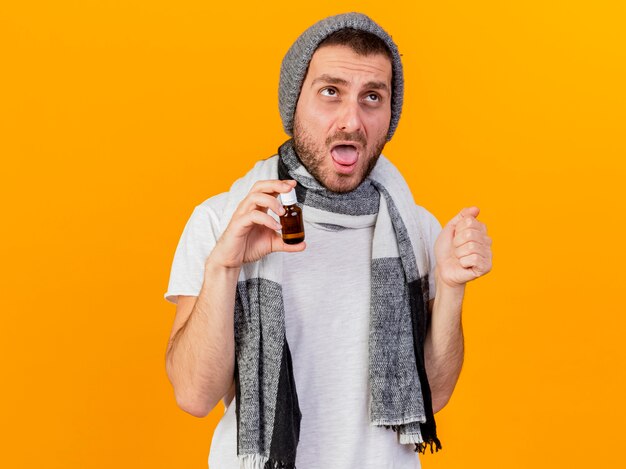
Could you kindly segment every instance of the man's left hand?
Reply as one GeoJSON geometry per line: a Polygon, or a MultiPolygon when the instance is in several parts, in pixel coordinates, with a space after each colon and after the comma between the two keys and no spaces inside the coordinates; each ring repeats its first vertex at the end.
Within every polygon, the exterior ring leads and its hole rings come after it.
{"type": "Polygon", "coordinates": [[[479,207],[469,207],[462,210],[451,220],[443,228],[435,243],[435,254],[437,262],[437,274],[440,280],[451,287],[462,287],[469,281],[484,275],[492,269],[492,253],[491,249],[492,241],[488,235],[486,225],[476,219],[480,211],[479,207]]]}

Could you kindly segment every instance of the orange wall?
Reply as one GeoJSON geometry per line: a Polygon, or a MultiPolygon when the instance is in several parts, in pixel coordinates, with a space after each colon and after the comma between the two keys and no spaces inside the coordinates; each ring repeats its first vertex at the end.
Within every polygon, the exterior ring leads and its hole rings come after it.
{"type": "Polygon", "coordinates": [[[445,223],[464,206],[477,205],[493,239],[494,270],[468,287],[464,313],[467,359],[453,399],[437,418],[444,451],[421,458],[425,469],[560,467],[617,467],[623,464],[624,326],[626,99],[626,4],[622,1],[404,1],[342,1],[241,3],[197,1],[53,1],[4,2],[0,9],[0,135],[2,216],[1,245],[4,318],[0,343],[3,383],[0,402],[2,430],[0,465],[13,468],[205,468],[212,431],[223,409],[217,408],[207,419],[197,419],[178,410],[164,369],[164,353],[175,309],[163,299],[175,246],[194,205],[223,190],[258,159],[273,154],[284,138],[277,110],[277,81],[281,55],[304,28],[326,15],[360,8],[392,33],[401,50],[406,69],[406,104],[398,132],[384,152],[404,171],[417,201],[445,223]]]}

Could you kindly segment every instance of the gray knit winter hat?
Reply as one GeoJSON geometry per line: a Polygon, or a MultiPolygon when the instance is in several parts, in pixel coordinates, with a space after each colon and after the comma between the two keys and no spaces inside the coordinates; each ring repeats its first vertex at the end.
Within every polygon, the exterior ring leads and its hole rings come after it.
{"type": "Polygon", "coordinates": [[[295,111],[301,88],[311,59],[315,51],[321,42],[331,34],[342,29],[351,28],[372,33],[382,39],[393,55],[392,68],[393,75],[392,90],[391,117],[387,140],[391,139],[398,124],[401,112],[403,100],[403,73],[401,59],[396,45],[390,36],[376,23],[367,16],[359,13],[347,13],[326,18],[318,22],[302,33],[286,53],[281,66],[279,86],[279,109],[284,129],[287,134],[292,136],[295,111]]]}

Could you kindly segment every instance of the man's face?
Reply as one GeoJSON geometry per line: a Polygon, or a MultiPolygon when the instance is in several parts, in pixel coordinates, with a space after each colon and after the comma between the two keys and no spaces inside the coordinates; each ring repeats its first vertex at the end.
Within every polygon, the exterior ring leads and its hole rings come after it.
{"type": "Polygon", "coordinates": [[[348,192],[357,187],[369,173],[374,166],[385,144],[391,118],[391,91],[392,67],[389,58],[385,54],[359,55],[347,46],[322,46],[313,55],[301,91],[294,116],[294,140],[296,152],[309,172],[326,188],[335,192],[348,192]]]}

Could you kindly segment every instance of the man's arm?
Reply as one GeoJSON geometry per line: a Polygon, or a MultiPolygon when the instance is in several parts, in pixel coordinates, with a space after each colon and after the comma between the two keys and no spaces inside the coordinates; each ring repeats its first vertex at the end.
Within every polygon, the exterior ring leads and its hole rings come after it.
{"type": "Polygon", "coordinates": [[[452,288],[439,281],[436,275],[436,297],[428,303],[431,313],[431,319],[424,346],[426,370],[432,395],[433,413],[438,412],[448,403],[460,375],[464,356],[464,342],[461,317],[461,312],[464,293],[464,286],[452,288]]]}
{"type": "Polygon", "coordinates": [[[166,371],[175,391],[176,401],[180,408],[197,417],[205,417],[229,389],[233,380],[234,370],[234,312],[235,290],[240,269],[227,269],[215,264],[209,256],[205,265],[204,281],[198,297],[190,296],[179,296],[175,319],[166,355],[166,371]]]}
{"type": "Polygon", "coordinates": [[[295,181],[271,181],[257,181],[236,209],[227,227],[205,262],[204,279],[199,296],[179,296],[176,316],[166,354],[166,369],[168,377],[174,388],[177,403],[183,410],[197,417],[205,417],[223,396],[227,400],[232,399],[231,387],[234,376],[234,307],[237,283],[241,267],[244,263],[256,261],[270,253],[279,251],[296,252],[305,249],[305,242],[295,245],[286,245],[276,231],[281,226],[267,213],[269,209],[280,215],[284,210],[276,198],[277,194],[287,192],[295,186],[295,181]]]}
{"type": "Polygon", "coordinates": [[[464,343],[461,316],[465,287],[468,282],[488,273],[492,266],[491,239],[487,234],[487,229],[484,223],[478,221],[476,217],[479,213],[478,207],[469,207],[462,210],[442,229],[435,243],[436,266],[435,271],[436,295],[431,307],[431,320],[424,347],[426,369],[432,393],[433,411],[437,412],[447,404],[458,380],[463,363],[464,351],[464,343]]]}

